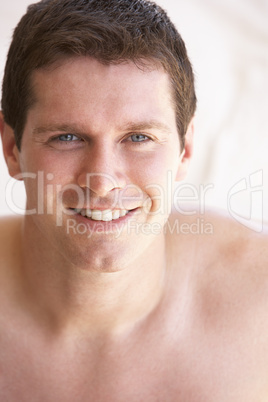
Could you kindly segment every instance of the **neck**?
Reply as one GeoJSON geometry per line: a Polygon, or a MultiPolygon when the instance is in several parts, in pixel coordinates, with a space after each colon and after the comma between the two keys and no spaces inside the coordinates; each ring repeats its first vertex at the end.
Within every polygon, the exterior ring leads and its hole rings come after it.
{"type": "Polygon", "coordinates": [[[159,236],[151,242],[142,254],[122,269],[105,270],[106,272],[96,271],[90,265],[87,270],[73,264],[68,264],[62,255],[54,251],[41,234],[34,233],[33,227],[27,223],[26,219],[22,234],[24,251],[22,267],[22,279],[29,306],[34,306],[33,313],[36,319],[40,320],[54,331],[90,331],[92,335],[121,333],[128,331],[140,322],[149,317],[150,313],[160,304],[163,294],[165,279],[165,247],[164,238],[159,236]]]}

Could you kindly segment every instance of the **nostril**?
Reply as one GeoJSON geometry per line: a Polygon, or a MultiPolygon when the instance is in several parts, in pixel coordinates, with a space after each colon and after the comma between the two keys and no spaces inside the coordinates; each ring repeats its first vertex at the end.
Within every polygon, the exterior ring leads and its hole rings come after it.
{"type": "Polygon", "coordinates": [[[123,188],[125,184],[124,184],[122,180],[119,180],[114,176],[107,173],[83,173],[78,178],[78,183],[81,188],[87,188],[98,196],[103,197],[108,193],[114,189],[123,188]]]}

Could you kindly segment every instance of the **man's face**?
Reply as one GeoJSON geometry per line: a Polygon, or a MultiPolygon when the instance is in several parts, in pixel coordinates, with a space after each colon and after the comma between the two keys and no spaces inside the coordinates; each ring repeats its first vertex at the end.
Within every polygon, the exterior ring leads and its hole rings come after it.
{"type": "Polygon", "coordinates": [[[37,103],[29,110],[23,137],[19,161],[21,173],[32,175],[25,178],[27,201],[27,210],[36,210],[35,214],[29,215],[27,219],[42,237],[44,247],[50,247],[75,264],[103,266],[103,260],[115,266],[122,265],[151,246],[155,239],[164,239],[160,233],[169,214],[171,198],[171,182],[175,179],[180,162],[180,148],[175,115],[168,75],[161,69],[143,71],[131,62],[106,66],[91,58],[73,58],[54,68],[36,71],[33,76],[33,88],[37,103]]]}

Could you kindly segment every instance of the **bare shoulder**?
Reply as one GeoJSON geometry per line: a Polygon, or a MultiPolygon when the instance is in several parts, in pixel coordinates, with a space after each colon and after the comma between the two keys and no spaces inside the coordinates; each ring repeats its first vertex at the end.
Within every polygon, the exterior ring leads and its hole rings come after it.
{"type": "Polygon", "coordinates": [[[263,271],[263,272],[268,274],[267,268],[268,258],[268,227],[263,223],[263,229],[260,231],[258,226],[258,231],[253,227],[249,228],[231,218],[228,214],[223,212],[221,213],[211,211],[207,215],[206,219],[212,223],[213,233],[210,240],[212,245],[215,247],[214,252],[214,257],[222,260],[223,265],[237,266],[237,270],[242,269],[245,273],[246,269],[250,271],[258,269],[259,272],[263,271]]]}
{"type": "Polygon", "coordinates": [[[268,340],[267,314],[268,306],[268,236],[265,230],[260,233],[242,226],[227,216],[213,211],[201,216],[197,215],[185,216],[172,215],[169,224],[173,232],[167,233],[169,251],[173,253],[170,285],[167,294],[174,305],[172,318],[177,317],[183,324],[178,333],[179,345],[190,340],[191,348],[187,349],[187,361],[191,361],[192,354],[199,357],[192,362],[192,367],[196,367],[199,375],[204,379],[204,387],[210,386],[206,380],[210,378],[213,389],[214,400],[223,400],[227,390],[238,398],[229,400],[267,400],[268,340]],[[185,287],[180,286],[184,280],[185,287]]]}
{"type": "Polygon", "coordinates": [[[211,273],[211,277],[219,287],[223,293],[222,289],[224,285],[226,292],[225,296],[230,298],[230,300],[241,297],[247,299],[251,295],[256,300],[267,292],[267,308],[268,306],[268,237],[267,229],[264,227],[262,231],[258,232],[245,226],[229,217],[227,214],[223,213],[210,212],[206,218],[211,222],[213,229],[213,234],[210,239],[204,237],[200,242],[207,257],[208,264],[204,267],[207,274],[211,273]]]}
{"type": "MultiPolygon", "coordinates": [[[[174,229],[174,222],[180,218],[180,229],[185,222],[185,228],[192,228],[192,232],[187,234],[177,231],[167,234],[173,255],[173,262],[176,269],[176,263],[183,255],[183,262],[187,264],[191,273],[191,284],[199,298],[198,303],[220,318],[223,306],[232,305],[237,315],[246,313],[258,306],[260,314],[266,314],[268,306],[268,233],[265,227],[261,233],[246,227],[230,218],[227,214],[211,211],[203,215],[180,216],[176,215],[171,216],[170,226],[174,229]]],[[[225,311],[228,315],[230,310],[225,311]]]]}
{"type": "Polygon", "coordinates": [[[253,228],[251,229],[234,220],[226,213],[222,211],[215,211],[211,210],[204,214],[196,214],[186,215],[172,214],[168,223],[167,230],[167,234],[168,242],[176,249],[192,250],[202,261],[206,261],[208,266],[215,263],[222,265],[237,265],[238,270],[242,265],[244,269],[252,267],[258,267],[268,273],[267,267],[268,261],[268,225],[263,224],[263,231],[257,231],[253,228]]]}

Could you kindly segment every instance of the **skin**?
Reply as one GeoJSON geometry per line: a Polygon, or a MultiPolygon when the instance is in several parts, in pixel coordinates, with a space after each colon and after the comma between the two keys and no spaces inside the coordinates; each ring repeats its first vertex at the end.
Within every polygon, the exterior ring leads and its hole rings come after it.
{"type": "Polygon", "coordinates": [[[193,121],[188,127],[184,151],[180,149],[169,79],[164,70],[153,68],[143,71],[130,62],[117,65],[105,66],[90,58],[76,58],[50,69],[34,72],[33,79],[36,102],[28,113],[20,153],[16,148],[12,129],[1,119],[1,130],[4,153],[11,177],[28,172],[43,174],[41,207],[38,197],[38,181],[28,177],[24,179],[27,196],[27,211],[40,208],[38,213],[19,218],[6,218],[1,221],[0,320],[0,395],[3,400],[116,401],[266,401],[268,397],[268,332],[266,322],[268,302],[267,261],[267,238],[243,227],[228,218],[209,213],[202,217],[214,230],[209,234],[154,232],[152,227],[163,228],[167,219],[170,225],[176,223],[192,225],[202,216],[170,213],[170,205],[166,198],[169,182],[167,170],[174,181],[185,177],[192,153],[193,121]],[[99,209],[118,208],[123,205],[126,210],[136,210],[121,221],[119,236],[110,222],[98,223],[99,232],[89,225],[87,233],[67,232],[70,218],[76,226],[90,222],[70,210],[77,207],[99,209]],[[54,192],[46,191],[49,184],[54,192]]]}

